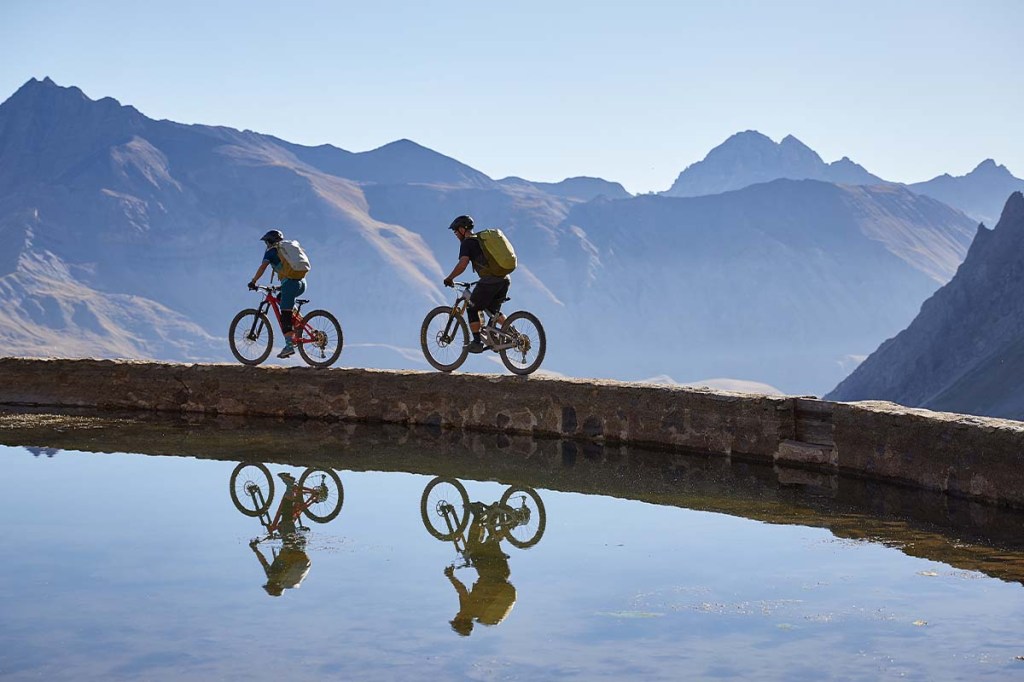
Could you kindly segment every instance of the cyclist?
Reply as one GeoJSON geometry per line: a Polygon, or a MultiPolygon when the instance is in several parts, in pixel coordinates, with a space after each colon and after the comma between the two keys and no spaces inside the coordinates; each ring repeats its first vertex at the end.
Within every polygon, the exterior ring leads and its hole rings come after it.
{"type": "Polygon", "coordinates": [[[269,265],[279,276],[281,285],[280,294],[281,318],[281,327],[286,344],[277,356],[279,358],[287,358],[294,354],[297,341],[293,333],[293,316],[292,311],[295,299],[306,290],[305,278],[297,279],[284,278],[279,275],[283,267],[281,258],[277,250],[284,237],[282,232],[275,229],[267,232],[260,239],[267,245],[263,260],[254,276],[248,284],[249,290],[257,290],[257,282],[269,265]]]}
{"type": "Polygon", "coordinates": [[[476,569],[478,577],[470,590],[455,576],[455,566],[448,566],[443,572],[455,589],[459,598],[459,611],[450,622],[452,629],[461,636],[470,636],[474,626],[474,621],[490,626],[499,624],[507,617],[516,600],[516,590],[509,580],[508,556],[500,548],[501,536],[492,523],[484,521],[485,506],[478,501],[470,504],[473,520],[466,534],[466,545],[463,553],[469,565],[476,569]]]}
{"type": "Polygon", "coordinates": [[[305,550],[306,542],[305,535],[295,527],[293,510],[296,496],[295,491],[296,479],[288,473],[282,473],[278,475],[284,482],[286,487],[280,511],[282,520],[279,529],[283,543],[280,550],[271,549],[272,561],[268,560],[259,550],[260,539],[253,539],[249,544],[259,560],[267,576],[267,582],[263,587],[270,596],[281,596],[284,590],[298,588],[310,569],[311,562],[305,550]]]}
{"type": "Polygon", "coordinates": [[[475,272],[480,276],[480,280],[473,290],[467,309],[473,341],[466,348],[473,353],[482,353],[486,348],[481,339],[482,312],[486,310],[491,312],[499,326],[506,319],[500,312],[501,306],[508,294],[510,282],[509,276],[497,276],[489,273],[487,258],[477,237],[473,234],[474,222],[469,215],[461,215],[454,219],[449,227],[461,243],[458,262],[449,275],[444,280],[444,285],[448,287],[454,286],[454,279],[463,273],[471,263],[475,272]]]}

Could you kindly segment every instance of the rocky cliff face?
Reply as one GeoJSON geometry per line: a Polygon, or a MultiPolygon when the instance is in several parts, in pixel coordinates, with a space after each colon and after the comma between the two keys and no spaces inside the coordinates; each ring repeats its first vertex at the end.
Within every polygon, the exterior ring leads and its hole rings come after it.
{"type": "Polygon", "coordinates": [[[840,400],[884,399],[912,406],[994,416],[1024,418],[1024,393],[1020,389],[1020,378],[1024,369],[1024,242],[1024,197],[1019,191],[1010,196],[994,231],[981,227],[965,259],[953,279],[924,303],[918,315],[905,330],[882,345],[828,396],[840,400]]]}

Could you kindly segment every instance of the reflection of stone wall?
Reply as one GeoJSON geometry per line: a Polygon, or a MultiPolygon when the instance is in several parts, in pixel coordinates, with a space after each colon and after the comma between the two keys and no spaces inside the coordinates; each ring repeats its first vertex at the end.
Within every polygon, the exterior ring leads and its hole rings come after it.
{"type": "Polygon", "coordinates": [[[189,413],[291,417],[409,424],[567,438],[566,447],[586,456],[589,443],[625,443],[726,454],[890,480],[980,500],[1024,507],[1024,423],[911,409],[885,403],[842,404],[809,399],[751,395],[696,389],[599,381],[391,371],[163,364],[119,361],[0,359],[0,404],[93,407],[109,410],[139,409],[189,413]]]}
{"type": "MultiPolygon", "coordinates": [[[[525,435],[377,424],[257,418],[63,410],[0,408],[0,443],[51,455],[67,450],[128,453],[267,463],[273,473],[279,464],[327,467],[338,470],[349,493],[357,484],[348,471],[395,471],[536,488],[545,499],[549,490],[600,495],[734,515],[776,524],[795,524],[828,528],[836,537],[885,543],[911,555],[1017,582],[1024,582],[1024,544],[1021,540],[1022,513],[928,491],[838,475],[691,453],[656,451],[637,447],[553,438],[535,439],[525,435]]],[[[415,514],[415,499],[398,506],[415,514]]],[[[380,504],[393,507],[395,500],[380,500],[380,504]]]]}

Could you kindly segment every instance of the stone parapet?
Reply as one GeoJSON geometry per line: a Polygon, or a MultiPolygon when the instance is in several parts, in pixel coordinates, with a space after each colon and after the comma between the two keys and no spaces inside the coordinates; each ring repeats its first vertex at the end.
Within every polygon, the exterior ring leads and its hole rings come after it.
{"type": "Polygon", "coordinates": [[[0,404],[112,410],[138,410],[215,415],[266,416],[341,421],[393,423],[561,438],[586,443],[623,443],[736,456],[833,473],[839,472],[901,483],[986,502],[1024,508],[1024,423],[911,409],[887,403],[836,403],[806,398],[771,396],[600,380],[375,370],[256,367],[222,364],[197,365],[107,360],[57,360],[0,358],[0,404]]]}

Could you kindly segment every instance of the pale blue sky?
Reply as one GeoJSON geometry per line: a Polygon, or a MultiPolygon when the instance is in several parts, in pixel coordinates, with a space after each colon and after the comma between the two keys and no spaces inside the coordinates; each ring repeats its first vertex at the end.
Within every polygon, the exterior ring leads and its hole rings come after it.
{"type": "Polygon", "coordinates": [[[756,129],[777,140],[791,132],[830,161],[846,155],[887,179],[913,183],[944,172],[961,175],[989,156],[1024,177],[1024,40],[1024,0],[705,1],[518,1],[322,2],[313,0],[217,2],[3,0],[0,4],[0,101],[31,77],[49,76],[62,85],[78,85],[93,99],[110,95],[152,117],[253,129],[304,144],[330,143],[357,152],[407,137],[498,178],[513,174],[544,182],[585,174],[618,181],[634,192],[666,190],[680,171],[737,130],[756,129]]]}

